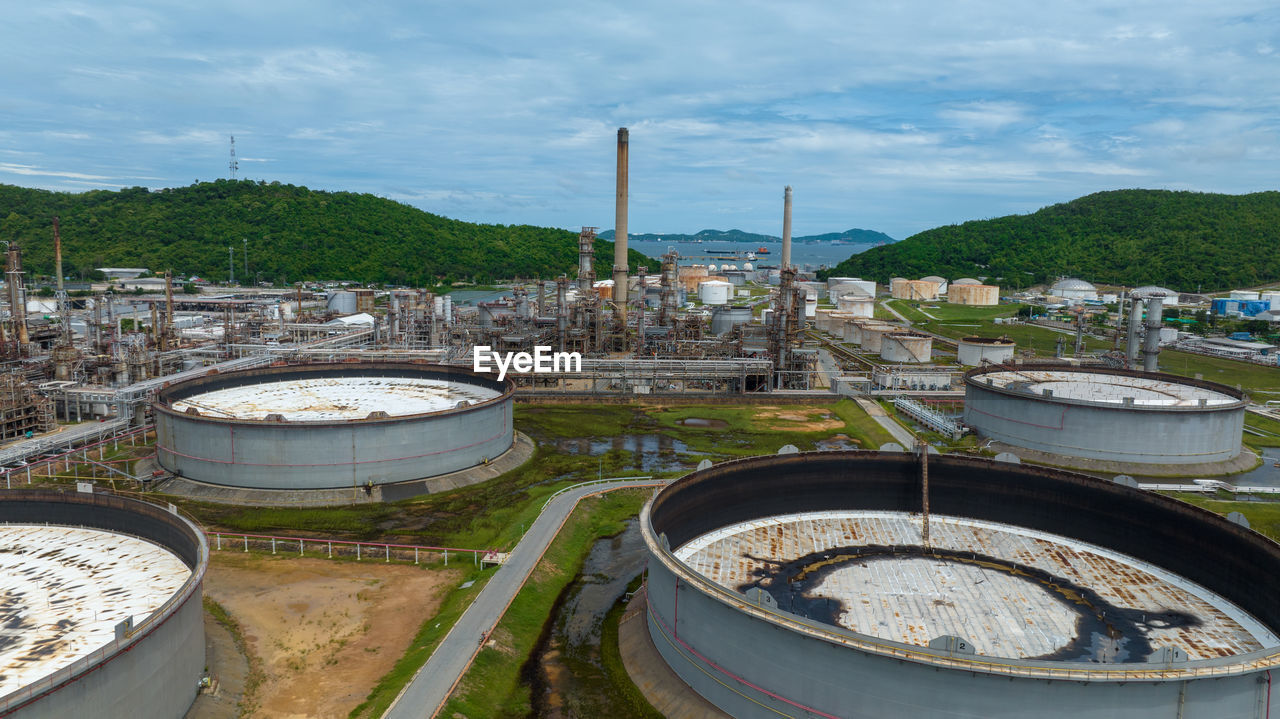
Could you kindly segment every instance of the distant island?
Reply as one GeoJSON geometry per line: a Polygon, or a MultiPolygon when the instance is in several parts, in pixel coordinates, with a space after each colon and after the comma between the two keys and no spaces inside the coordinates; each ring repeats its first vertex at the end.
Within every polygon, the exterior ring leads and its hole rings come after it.
{"type": "Polygon", "coordinates": [[[969,222],[926,230],[896,243],[854,255],[823,274],[858,276],[885,282],[896,276],[915,278],[930,275],[988,278],[994,283],[1013,289],[1049,282],[1060,276],[1075,276],[1096,283],[1136,286],[1153,284],[1190,292],[1249,287],[1280,281],[1280,191],[1235,195],[1179,191],[1132,189],[1097,193],[1030,213],[969,222]]]}
{"type": "MultiPolygon", "coordinates": [[[[706,229],[693,234],[628,234],[629,241],[680,242],[701,242],[711,241],[751,243],[780,243],[782,237],[762,234],[750,233],[735,229],[725,231],[706,229]]],[[[793,236],[793,242],[799,243],[836,242],[879,245],[895,243],[895,239],[881,232],[855,228],[844,231],[805,236],[793,236]]],[[[614,237],[614,230],[607,230],[598,234],[601,239],[612,241],[614,237]]]]}

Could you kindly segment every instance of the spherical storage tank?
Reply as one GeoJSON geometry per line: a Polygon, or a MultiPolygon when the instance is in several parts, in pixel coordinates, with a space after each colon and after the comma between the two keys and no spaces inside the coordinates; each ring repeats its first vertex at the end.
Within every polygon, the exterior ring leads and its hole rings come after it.
{"type": "Polygon", "coordinates": [[[1280,546],[1255,532],[1194,506],[1117,483],[1058,470],[951,455],[927,455],[928,496],[925,503],[923,459],[910,453],[816,452],[730,461],[689,475],[660,490],[641,511],[640,526],[649,555],[643,610],[653,648],[688,687],[731,716],[745,718],[789,716],[895,719],[1124,717],[1128,719],[1252,719],[1265,715],[1267,678],[1280,667],[1280,546]],[[927,533],[920,509],[928,506],[927,533]]]}
{"type": "Polygon", "coordinates": [[[262,489],[310,489],[348,487],[398,482],[448,473],[481,464],[506,452],[513,444],[512,407],[514,388],[512,381],[497,382],[494,374],[479,374],[447,366],[390,362],[286,365],[205,376],[167,387],[159,392],[155,404],[157,459],[164,468],[190,479],[213,484],[262,489]]]}
{"type": "Polygon", "coordinates": [[[699,284],[698,288],[700,301],[704,304],[709,305],[722,305],[727,303],[732,289],[731,283],[717,280],[709,280],[699,284]]]}
{"type": "Polygon", "coordinates": [[[1066,368],[1059,366],[1029,365],[1013,370],[1002,367],[978,368],[965,373],[965,423],[981,436],[1018,447],[1051,453],[1060,457],[1143,465],[1212,463],[1229,460],[1239,455],[1246,398],[1241,391],[1223,385],[1166,374],[1099,368],[1066,368]]]}
{"type": "Polygon", "coordinates": [[[200,529],[173,511],[124,497],[88,492],[10,490],[0,493],[0,608],[4,623],[0,651],[0,716],[27,719],[90,717],[97,719],[181,719],[192,704],[205,669],[202,585],[208,562],[208,546],[200,529]]]}
{"type": "Polygon", "coordinates": [[[972,366],[980,366],[985,362],[995,364],[1001,364],[1012,359],[1017,345],[1012,341],[1006,338],[966,337],[958,341],[957,359],[961,365],[972,366]]]}

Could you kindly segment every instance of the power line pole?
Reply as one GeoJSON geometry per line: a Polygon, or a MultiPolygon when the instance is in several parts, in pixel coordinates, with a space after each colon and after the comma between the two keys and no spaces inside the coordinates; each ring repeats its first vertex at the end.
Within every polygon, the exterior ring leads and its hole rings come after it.
{"type": "Polygon", "coordinates": [[[236,158],[234,135],[230,135],[230,158],[229,165],[230,179],[235,180],[238,169],[238,161],[236,158]]]}
{"type": "Polygon", "coordinates": [[[228,246],[229,256],[229,285],[235,285],[234,276],[234,250],[233,246],[228,246]]]}
{"type": "Polygon", "coordinates": [[[244,270],[243,276],[247,279],[249,278],[248,262],[247,255],[247,238],[242,238],[243,246],[244,270]]]}

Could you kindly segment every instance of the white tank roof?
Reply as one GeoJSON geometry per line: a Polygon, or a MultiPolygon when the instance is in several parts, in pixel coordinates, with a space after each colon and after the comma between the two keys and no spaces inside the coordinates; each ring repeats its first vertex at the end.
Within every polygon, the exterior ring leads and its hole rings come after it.
{"type": "Polygon", "coordinates": [[[1065,278],[1055,282],[1051,288],[1054,291],[1096,291],[1096,287],[1092,284],[1086,281],[1076,278],[1065,278]]]}
{"type": "Polygon", "coordinates": [[[400,377],[362,377],[354,376],[298,379],[229,387],[173,401],[173,409],[181,413],[191,406],[202,414],[212,417],[260,420],[271,414],[280,414],[290,421],[358,420],[366,418],[371,412],[382,411],[391,416],[404,416],[451,409],[463,400],[473,404],[495,398],[502,393],[481,386],[435,379],[400,377]]]}
{"type": "Polygon", "coordinates": [[[864,288],[858,285],[848,284],[843,285],[837,285],[834,290],[836,297],[871,297],[871,293],[864,288]]]}
{"type": "Polygon", "coordinates": [[[978,285],[982,284],[979,280],[972,278],[961,278],[951,283],[951,285],[978,285]]]}
{"type": "Polygon", "coordinates": [[[1164,287],[1154,286],[1145,286],[1134,289],[1130,294],[1134,297],[1141,298],[1161,297],[1168,298],[1177,298],[1179,293],[1164,287]]]}
{"type": "Polygon", "coordinates": [[[922,281],[928,281],[938,283],[940,284],[948,282],[944,278],[934,275],[922,277],[922,281]]]}
{"type": "Polygon", "coordinates": [[[190,578],[191,570],[172,552],[146,540],[102,530],[65,526],[8,524],[0,526],[0,588],[6,620],[5,641],[0,643],[0,695],[5,695],[66,666],[112,641],[116,624],[131,616],[139,622],[159,609],[190,578]]]}

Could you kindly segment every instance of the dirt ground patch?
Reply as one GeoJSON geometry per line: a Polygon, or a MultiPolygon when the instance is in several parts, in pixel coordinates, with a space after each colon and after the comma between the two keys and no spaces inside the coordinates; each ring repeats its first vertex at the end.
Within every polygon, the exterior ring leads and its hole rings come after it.
{"type": "Polygon", "coordinates": [[[827,410],[808,410],[800,408],[781,409],[775,406],[761,406],[756,408],[752,418],[754,424],[764,429],[791,431],[827,431],[845,427],[844,421],[827,410]]]}
{"type": "Polygon", "coordinates": [[[264,677],[254,695],[248,698],[249,716],[266,719],[345,718],[407,649],[419,626],[437,611],[445,590],[458,581],[459,573],[377,562],[356,563],[307,558],[290,558],[215,551],[205,583],[205,593],[221,604],[241,625],[248,650],[260,658],[264,677]]]}

